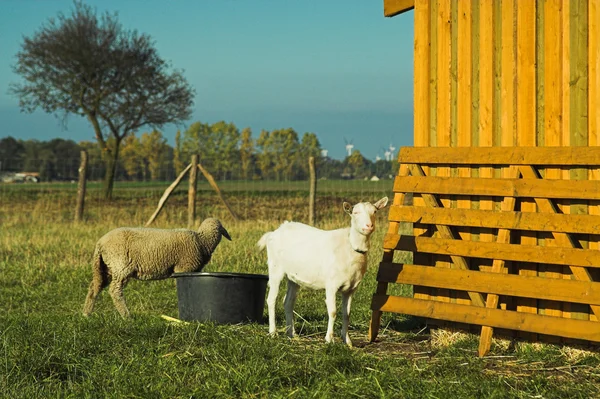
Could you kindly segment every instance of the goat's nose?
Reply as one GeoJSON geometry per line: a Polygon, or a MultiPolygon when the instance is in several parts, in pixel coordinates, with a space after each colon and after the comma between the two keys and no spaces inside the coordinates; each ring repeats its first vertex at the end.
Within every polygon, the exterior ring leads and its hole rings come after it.
{"type": "Polygon", "coordinates": [[[366,223],[364,229],[367,230],[372,230],[373,228],[373,224],[371,223],[366,223]]]}

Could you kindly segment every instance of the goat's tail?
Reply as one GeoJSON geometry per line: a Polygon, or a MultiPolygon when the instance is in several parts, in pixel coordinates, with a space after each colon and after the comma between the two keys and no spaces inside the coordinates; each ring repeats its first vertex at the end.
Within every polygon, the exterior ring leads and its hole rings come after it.
{"type": "Polygon", "coordinates": [[[94,252],[92,270],[92,279],[84,305],[83,314],[87,317],[93,310],[97,296],[109,283],[108,269],[106,264],[103,260],[100,248],[97,244],[94,252]]]}
{"type": "Polygon", "coordinates": [[[263,250],[267,245],[268,239],[272,232],[267,232],[261,237],[257,244],[257,247],[260,249],[258,250],[263,250]]]}

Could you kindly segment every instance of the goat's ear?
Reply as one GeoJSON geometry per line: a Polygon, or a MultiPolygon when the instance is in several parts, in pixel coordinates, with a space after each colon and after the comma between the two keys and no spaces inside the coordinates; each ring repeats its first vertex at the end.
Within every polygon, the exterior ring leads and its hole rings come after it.
{"type": "Polygon", "coordinates": [[[346,202],[343,202],[343,208],[346,213],[351,214],[352,212],[353,207],[350,203],[346,202]]]}
{"type": "Polygon", "coordinates": [[[374,205],[378,210],[383,208],[387,205],[388,201],[388,197],[386,196],[377,201],[374,205]]]}

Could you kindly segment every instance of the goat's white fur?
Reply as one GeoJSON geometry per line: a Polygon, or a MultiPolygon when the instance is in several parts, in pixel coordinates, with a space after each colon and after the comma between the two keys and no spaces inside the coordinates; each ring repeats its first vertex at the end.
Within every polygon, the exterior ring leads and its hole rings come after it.
{"type": "Polygon", "coordinates": [[[286,331],[289,337],[295,336],[293,310],[298,290],[301,286],[319,290],[324,289],[326,294],[326,303],[329,319],[325,340],[330,343],[333,339],[333,328],[336,315],[336,292],[342,293],[342,339],[347,345],[352,346],[348,331],[351,302],[351,298],[365,274],[367,266],[367,252],[369,248],[369,239],[375,227],[375,212],[387,205],[389,199],[385,197],[374,203],[362,202],[353,206],[347,202],[343,203],[344,211],[351,216],[351,227],[327,231],[318,229],[301,223],[291,222],[284,222],[279,228],[272,232],[265,233],[258,242],[258,248],[267,248],[269,276],[269,292],[267,300],[269,316],[269,334],[276,334],[275,306],[280,284],[284,277],[287,278],[287,291],[284,301],[286,320],[286,331]]]}

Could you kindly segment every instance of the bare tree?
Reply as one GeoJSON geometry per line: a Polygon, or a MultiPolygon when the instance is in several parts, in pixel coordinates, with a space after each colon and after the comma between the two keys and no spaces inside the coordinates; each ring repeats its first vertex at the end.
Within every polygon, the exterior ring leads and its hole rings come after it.
{"type": "Polygon", "coordinates": [[[21,49],[16,55],[17,61],[12,70],[23,78],[22,82],[11,84],[9,92],[19,97],[22,111],[32,112],[38,108],[62,118],[64,124],[71,113],[87,118],[93,128],[106,163],[106,172],[104,184],[105,198],[110,200],[121,141],[128,135],[146,125],[157,128],[169,123],[178,123],[190,118],[195,92],[179,70],[171,70],[171,65],[160,57],[150,36],[139,33],[135,30],[125,30],[118,21],[117,14],[106,13],[99,17],[95,9],[76,1],[70,16],[59,13],[58,18],[51,18],[31,37],[24,37],[21,49]]]}

